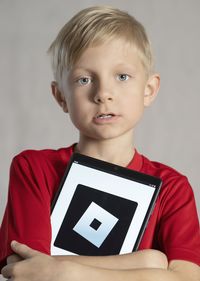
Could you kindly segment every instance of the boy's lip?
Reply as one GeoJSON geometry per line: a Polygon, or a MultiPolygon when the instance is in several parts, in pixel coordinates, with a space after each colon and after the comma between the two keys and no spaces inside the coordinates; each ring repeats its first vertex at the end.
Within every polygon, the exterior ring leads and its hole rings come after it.
{"type": "Polygon", "coordinates": [[[112,112],[101,112],[97,113],[93,119],[94,119],[94,122],[99,124],[104,123],[108,123],[116,121],[117,118],[118,120],[119,115],[116,114],[112,112]]]}
{"type": "Polygon", "coordinates": [[[115,116],[116,114],[112,112],[98,112],[95,117],[95,118],[99,118],[103,116],[109,116],[110,115],[115,116]]]}

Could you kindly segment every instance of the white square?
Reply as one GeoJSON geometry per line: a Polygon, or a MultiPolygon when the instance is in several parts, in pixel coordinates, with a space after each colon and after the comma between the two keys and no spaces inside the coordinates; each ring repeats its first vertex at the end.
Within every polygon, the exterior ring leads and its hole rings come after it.
{"type": "Polygon", "coordinates": [[[117,218],[107,211],[98,205],[96,203],[92,202],[83,215],[74,227],[73,230],[93,244],[97,247],[99,248],[107,237],[116,224],[118,220],[118,218],[117,218]],[[90,226],[94,219],[96,219],[101,223],[97,230],[90,226]]]}

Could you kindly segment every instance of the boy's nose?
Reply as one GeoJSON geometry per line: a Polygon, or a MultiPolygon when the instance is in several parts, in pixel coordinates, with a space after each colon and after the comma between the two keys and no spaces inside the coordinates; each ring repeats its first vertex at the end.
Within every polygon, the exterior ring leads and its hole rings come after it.
{"type": "Polygon", "coordinates": [[[113,100],[113,96],[112,91],[107,88],[109,87],[99,87],[95,89],[94,99],[95,103],[104,103],[108,101],[112,101],[113,100]]]}

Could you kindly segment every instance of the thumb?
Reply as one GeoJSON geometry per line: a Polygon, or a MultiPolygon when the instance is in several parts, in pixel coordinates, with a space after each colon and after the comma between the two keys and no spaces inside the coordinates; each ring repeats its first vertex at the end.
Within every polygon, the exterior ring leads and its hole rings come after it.
{"type": "Polygon", "coordinates": [[[11,243],[11,247],[13,251],[21,257],[21,258],[26,259],[30,258],[38,254],[38,251],[36,251],[27,246],[28,245],[22,244],[16,241],[12,241],[11,243]]]}

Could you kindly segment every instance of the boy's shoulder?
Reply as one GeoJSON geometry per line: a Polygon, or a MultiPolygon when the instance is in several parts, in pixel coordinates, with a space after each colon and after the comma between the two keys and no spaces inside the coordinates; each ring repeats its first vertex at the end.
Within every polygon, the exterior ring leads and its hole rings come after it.
{"type": "Polygon", "coordinates": [[[28,173],[32,172],[34,174],[42,173],[46,173],[50,174],[51,172],[54,173],[62,174],[66,167],[67,163],[68,163],[70,158],[73,153],[73,146],[68,146],[70,147],[55,149],[28,149],[21,152],[14,157],[11,164],[11,171],[14,172],[12,171],[20,172],[20,169],[24,173],[28,173]]]}
{"type": "Polygon", "coordinates": [[[52,194],[53,194],[58,186],[61,179],[65,171],[68,162],[73,152],[73,146],[65,148],[53,149],[43,149],[39,150],[33,149],[24,150],[15,156],[12,161],[10,169],[10,178],[15,182],[19,180],[19,179],[31,183],[37,182],[41,189],[45,189],[47,186],[52,194]]]}
{"type": "Polygon", "coordinates": [[[183,174],[171,166],[162,162],[156,161],[157,160],[152,160],[147,157],[143,155],[142,154],[143,162],[142,169],[147,170],[151,170],[156,172],[159,173],[163,174],[163,177],[165,174],[170,175],[170,174],[176,176],[183,176],[183,174]]]}
{"type": "Polygon", "coordinates": [[[190,187],[187,176],[186,176],[174,168],[170,166],[160,162],[152,160],[143,155],[141,155],[142,159],[142,163],[141,172],[160,178],[162,180],[162,184],[163,188],[171,189],[185,186],[190,187]]]}
{"type": "Polygon", "coordinates": [[[14,162],[26,161],[29,162],[41,162],[46,161],[44,162],[53,161],[68,161],[71,156],[73,152],[73,146],[63,148],[55,149],[46,148],[48,149],[30,149],[24,150],[15,156],[13,159],[14,162]]]}

